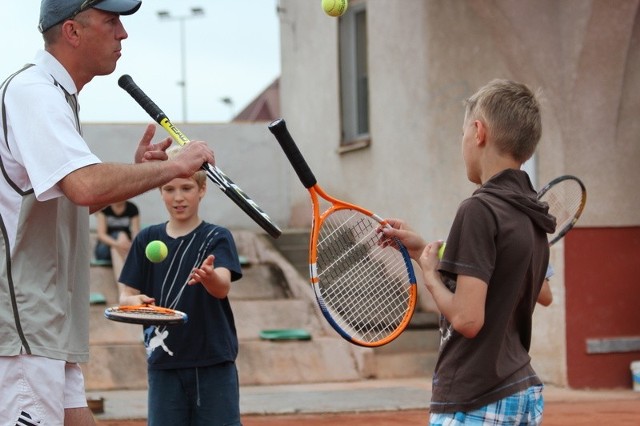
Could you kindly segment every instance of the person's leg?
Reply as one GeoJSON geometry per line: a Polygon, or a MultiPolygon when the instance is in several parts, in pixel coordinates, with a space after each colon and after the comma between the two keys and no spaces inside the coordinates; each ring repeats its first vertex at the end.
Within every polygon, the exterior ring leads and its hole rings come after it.
{"type": "Polygon", "coordinates": [[[110,247],[102,242],[98,241],[96,244],[94,251],[94,257],[96,260],[105,261],[111,261],[111,254],[110,247]]]}
{"type": "Polygon", "coordinates": [[[93,414],[87,405],[83,374],[79,365],[75,363],[66,363],[65,369],[64,412],[64,426],[95,426],[95,422],[93,414]]]}
{"type": "MultiPolygon", "coordinates": [[[[122,271],[123,265],[126,258],[126,253],[122,253],[119,249],[115,247],[111,247],[110,251],[110,255],[111,259],[113,272],[116,283],[118,283],[121,271],[122,271]]],[[[124,244],[130,245],[131,242],[125,232],[120,232],[114,237],[117,241],[119,246],[121,246],[124,244]]],[[[122,290],[122,286],[118,285],[119,294],[122,290]]]]}
{"type": "Polygon", "coordinates": [[[464,425],[465,413],[458,412],[456,413],[431,413],[429,420],[429,426],[460,426],[464,425]]]}
{"type": "Polygon", "coordinates": [[[544,402],[542,391],[543,391],[543,385],[536,385],[538,386],[533,386],[527,389],[526,393],[527,397],[527,404],[524,417],[521,424],[524,425],[541,425],[543,420],[544,402]]]}
{"type": "Polygon", "coordinates": [[[87,406],[83,408],[75,408],[65,409],[64,426],[96,426],[95,420],[91,411],[87,406]]]}
{"type": "Polygon", "coordinates": [[[148,381],[149,385],[148,396],[148,426],[164,426],[189,425],[190,414],[189,403],[186,396],[183,384],[177,370],[154,370],[148,369],[148,381]]]}
{"type": "Polygon", "coordinates": [[[191,426],[241,426],[239,403],[239,384],[238,375],[235,363],[229,362],[213,366],[194,369],[195,373],[195,389],[189,387],[195,392],[189,395],[194,408],[194,414],[191,426]]]}

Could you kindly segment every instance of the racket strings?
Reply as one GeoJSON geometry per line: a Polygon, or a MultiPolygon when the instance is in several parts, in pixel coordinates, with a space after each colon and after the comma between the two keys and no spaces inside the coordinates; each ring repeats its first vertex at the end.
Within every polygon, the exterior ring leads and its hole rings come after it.
{"type": "Polygon", "coordinates": [[[330,214],[322,224],[319,237],[317,260],[318,283],[314,288],[334,320],[345,332],[365,342],[374,342],[382,340],[396,331],[401,325],[411,305],[410,279],[408,274],[406,260],[396,248],[380,246],[377,230],[381,225],[372,218],[354,210],[343,209],[330,214]]]}
{"type": "Polygon", "coordinates": [[[548,237],[551,239],[564,230],[567,226],[571,226],[578,218],[583,206],[584,200],[583,192],[581,186],[576,182],[572,180],[566,180],[550,188],[541,198],[541,200],[547,202],[549,206],[549,214],[553,215],[556,219],[556,231],[548,237]]]}

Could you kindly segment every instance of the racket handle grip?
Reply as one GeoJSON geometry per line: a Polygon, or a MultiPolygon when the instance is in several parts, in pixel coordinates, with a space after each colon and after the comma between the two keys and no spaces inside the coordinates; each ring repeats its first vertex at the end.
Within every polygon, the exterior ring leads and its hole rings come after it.
{"type": "Polygon", "coordinates": [[[164,112],[147,96],[133,80],[130,75],[124,74],[118,80],[118,85],[123,89],[128,92],[131,97],[138,102],[138,103],[157,123],[162,124],[162,120],[167,118],[164,112]]]}
{"type": "Polygon", "coordinates": [[[308,189],[314,186],[317,182],[315,177],[288,130],[284,118],[280,118],[270,123],[268,127],[271,132],[276,138],[298,176],[303,185],[308,189]]]}

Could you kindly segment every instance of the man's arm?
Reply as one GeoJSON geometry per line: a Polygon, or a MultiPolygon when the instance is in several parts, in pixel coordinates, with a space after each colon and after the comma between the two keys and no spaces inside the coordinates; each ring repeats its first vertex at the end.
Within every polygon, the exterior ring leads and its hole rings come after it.
{"type": "Polygon", "coordinates": [[[90,206],[92,212],[108,204],[132,198],[147,191],[158,187],[176,177],[189,177],[199,170],[204,162],[215,164],[214,155],[204,142],[190,142],[178,155],[168,161],[150,161],[134,164],[100,163],[91,165],[75,170],[63,178],[58,184],[67,198],[79,205],[90,206]]]}

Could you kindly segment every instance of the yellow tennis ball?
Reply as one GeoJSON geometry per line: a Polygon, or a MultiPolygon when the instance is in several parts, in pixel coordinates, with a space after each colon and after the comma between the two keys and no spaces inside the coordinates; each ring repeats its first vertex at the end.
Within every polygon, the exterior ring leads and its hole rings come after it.
{"type": "Polygon", "coordinates": [[[322,7],[325,13],[330,16],[334,17],[338,17],[344,14],[347,9],[348,5],[348,0],[322,0],[322,7]]]}
{"type": "Polygon", "coordinates": [[[445,251],[446,243],[443,242],[438,251],[438,258],[441,259],[442,259],[443,256],[445,251]]]}
{"type": "Polygon", "coordinates": [[[156,240],[149,242],[145,249],[145,255],[151,262],[156,263],[162,262],[166,258],[168,254],[168,249],[165,243],[159,240],[156,240]]]}

